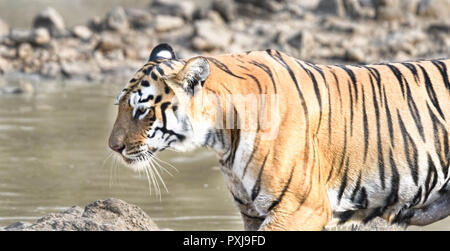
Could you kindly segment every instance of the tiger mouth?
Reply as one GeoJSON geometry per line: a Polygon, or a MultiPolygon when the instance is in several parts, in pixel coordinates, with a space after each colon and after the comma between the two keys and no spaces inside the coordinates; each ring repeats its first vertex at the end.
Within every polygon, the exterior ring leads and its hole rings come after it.
{"type": "Polygon", "coordinates": [[[157,151],[156,149],[151,149],[153,150],[140,151],[142,152],[135,153],[131,156],[126,156],[122,154],[121,156],[124,161],[127,165],[132,165],[137,163],[149,161],[157,151]]]}

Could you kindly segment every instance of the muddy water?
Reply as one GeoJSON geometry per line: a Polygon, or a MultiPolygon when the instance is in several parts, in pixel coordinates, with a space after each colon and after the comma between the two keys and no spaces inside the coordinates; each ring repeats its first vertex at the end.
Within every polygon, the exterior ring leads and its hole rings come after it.
{"type": "MultiPolygon", "coordinates": [[[[113,106],[114,98],[124,83],[80,84],[71,82],[63,84],[59,83],[40,83],[35,87],[36,91],[33,95],[7,96],[0,97],[0,227],[19,221],[32,221],[48,213],[61,211],[73,205],[84,205],[95,200],[115,197],[140,206],[153,218],[160,227],[181,230],[239,230],[243,229],[240,217],[226,189],[222,175],[217,167],[217,162],[213,154],[206,151],[199,151],[187,154],[164,152],[160,158],[173,164],[179,171],[168,168],[173,175],[162,174],[169,192],[163,190],[161,200],[155,193],[154,188],[150,196],[146,177],[133,172],[115,163],[112,158],[108,158],[107,139],[112,126],[117,107],[113,106]]],[[[450,218],[423,228],[410,228],[414,230],[450,230],[450,218]]]]}

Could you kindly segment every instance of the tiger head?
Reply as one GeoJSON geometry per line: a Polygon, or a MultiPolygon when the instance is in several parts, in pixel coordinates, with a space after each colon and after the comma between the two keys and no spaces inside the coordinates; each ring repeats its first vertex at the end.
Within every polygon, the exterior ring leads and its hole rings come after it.
{"type": "Polygon", "coordinates": [[[128,166],[134,169],[139,169],[140,165],[152,158],[157,152],[170,148],[176,151],[188,151],[202,144],[201,142],[206,136],[208,130],[202,130],[192,125],[192,116],[186,110],[187,104],[194,94],[205,82],[209,75],[209,63],[204,57],[195,57],[187,61],[177,59],[173,50],[168,44],[160,44],[153,49],[147,63],[139,70],[135,74],[131,80],[118,96],[116,102],[118,106],[118,114],[109,139],[109,147],[120,155],[128,166]]]}

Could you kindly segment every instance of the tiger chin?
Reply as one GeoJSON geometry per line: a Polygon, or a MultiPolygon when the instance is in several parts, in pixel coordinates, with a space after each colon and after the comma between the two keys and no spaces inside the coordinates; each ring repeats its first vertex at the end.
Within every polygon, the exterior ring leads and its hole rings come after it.
{"type": "Polygon", "coordinates": [[[450,84],[449,79],[450,59],[367,65],[318,65],[296,59],[276,50],[257,51],[208,57],[200,56],[189,59],[178,59],[170,45],[162,43],[153,49],[147,63],[138,70],[117,98],[118,114],[109,139],[109,147],[131,167],[137,170],[151,162],[157,153],[166,149],[178,151],[190,151],[199,147],[206,147],[216,153],[230,193],[243,218],[245,230],[320,230],[349,223],[366,224],[379,216],[391,224],[408,225],[427,225],[450,215],[450,138],[450,84]]]}

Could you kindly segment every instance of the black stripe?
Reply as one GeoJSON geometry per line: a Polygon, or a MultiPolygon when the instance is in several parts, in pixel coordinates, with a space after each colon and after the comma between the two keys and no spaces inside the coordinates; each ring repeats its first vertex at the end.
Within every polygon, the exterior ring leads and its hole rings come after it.
{"type": "Polygon", "coordinates": [[[450,154],[448,142],[448,138],[449,138],[446,130],[444,126],[438,119],[431,110],[427,102],[427,107],[433,126],[433,130],[435,145],[436,153],[438,154],[440,162],[441,167],[443,170],[444,177],[446,178],[448,174],[450,161],[449,157],[450,157],[449,153],[450,154]],[[442,134],[443,142],[441,142],[440,138],[440,134],[442,134]]]}
{"type": "Polygon", "coordinates": [[[388,126],[389,134],[392,147],[395,147],[395,143],[393,125],[392,120],[391,113],[386,95],[385,89],[383,87],[383,94],[385,106],[385,110],[388,126]]]}
{"type": "Polygon", "coordinates": [[[352,89],[349,81],[347,87],[348,85],[349,95],[350,101],[349,102],[350,108],[349,106],[350,112],[350,136],[354,135],[353,134],[353,118],[354,116],[353,101],[352,89]]]}
{"type": "Polygon", "coordinates": [[[242,205],[246,205],[247,204],[240,199],[230,190],[230,192],[235,202],[237,202],[237,203],[242,205]]]}
{"type": "Polygon", "coordinates": [[[348,171],[349,162],[349,158],[347,157],[345,164],[345,169],[343,177],[343,180],[341,181],[341,185],[339,189],[338,198],[338,204],[339,204],[342,198],[344,192],[347,185],[348,171]]]}
{"type": "Polygon", "coordinates": [[[427,176],[425,182],[425,193],[424,202],[423,200],[424,204],[428,198],[428,197],[433,189],[436,185],[438,176],[437,172],[436,167],[433,162],[430,155],[426,155],[428,156],[428,171],[427,176]]]}
{"type": "Polygon", "coordinates": [[[397,79],[400,85],[401,89],[401,91],[404,98],[405,96],[405,83],[404,85],[402,75],[400,71],[397,67],[390,64],[385,64],[386,66],[390,68],[390,69],[393,73],[397,79]]]}
{"type": "Polygon", "coordinates": [[[385,187],[385,179],[383,151],[381,139],[381,134],[380,115],[378,103],[377,96],[375,93],[375,88],[373,83],[372,76],[369,76],[370,81],[373,95],[373,104],[375,112],[376,123],[377,137],[377,154],[378,162],[377,160],[379,172],[381,185],[382,189],[386,188],[385,187]]]}
{"type": "Polygon", "coordinates": [[[263,170],[264,172],[264,167],[269,154],[270,153],[267,153],[264,159],[260,168],[259,168],[260,170],[258,174],[258,177],[253,187],[251,197],[252,201],[254,201],[258,195],[260,190],[260,186],[263,170]]]}
{"type": "Polygon", "coordinates": [[[157,71],[158,71],[161,76],[164,76],[165,74],[162,68],[158,67],[160,66],[158,65],[155,67],[157,71]]]}
{"type": "Polygon", "coordinates": [[[173,70],[174,68],[172,66],[172,62],[170,61],[163,61],[162,63],[167,66],[171,69],[173,70]]]}
{"type": "Polygon", "coordinates": [[[227,73],[228,74],[240,79],[246,79],[242,77],[237,75],[230,71],[230,70],[225,64],[214,58],[210,57],[205,57],[221,70],[227,73]]]}
{"type": "Polygon", "coordinates": [[[411,170],[411,174],[413,178],[415,184],[418,185],[418,157],[417,148],[411,137],[407,131],[399,112],[397,108],[397,116],[402,135],[404,146],[405,157],[411,170]],[[410,151],[410,146],[412,150],[412,153],[410,151]]]}
{"type": "Polygon", "coordinates": [[[404,79],[404,80],[406,84],[406,95],[408,102],[408,108],[413,119],[415,123],[419,133],[424,141],[426,141],[423,129],[421,117],[418,109],[413,97],[412,96],[411,91],[406,79],[404,79]]]}
{"type": "Polygon", "coordinates": [[[339,217],[339,220],[338,225],[343,224],[349,220],[356,212],[357,211],[352,211],[348,210],[350,211],[345,211],[339,214],[338,219],[339,217]]]}
{"type": "Polygon", "coordinates": [[[392,153],[392,149],[390,149],[389,156],[390,163],[392,176],[391,181],[391,191],[386,200],[386,207],[396,204],[398,201],[398,194],[399,188],[400,178],[397,167],[395,163],[394,158],[392,153]]]}
{"type": "Polygon", "coordinates": [[[272,203],[268,208],[268,211],[270,211],[280,203],[286,192],[288,188],[291,183],[293,175],[295,168],[295,166],[294,165],[291,169],[290,175],[288,180],[281,193],[279,197],[274,201],[272,203]]]}
{"type": "Polygon", "coordinates": [[[445,120],[445,117],[441,109],[435,92],[429,77],[425,69],[420,65],[419,66],[421,69],[425,79],[425,83],[427,92],[430,99],[434,106],[441,116],[441,118],[445,120]]]}
{"type": "Polygon", "coordinates": [[[242,212],[241,210],[241,214],[246,217],[249,218],[258,220],[263,221],[265,220],[265,217],[259,216],[252,216],[242,212]]]}
{"type": "Polygon", "coordinates": [[[363,122],[364,140],[364,163],[366,162],[368,149],[369,139],[368,123],[367,116],[365,99],[365,95],[363,85],[362,87],[362,93],[363,111],[363,122]]]}
{"type": "Polygon", "coordinates": [[[445,63],[442,62],[438,60],[432,60],[431,62],[437,67],[440,72],[444,82],[447,89],[450,90],[450,84],[449,77],[447,72],[447,68],[445,64],[445,63]]]}
{"type": "Polygon", "coordinates": [[[410,70],[410,71],[413,75],[416,82],[416,84],[419,80],[419,76],[416,68],[414,64],[409,63],[405,62],[402,62],[404,63],[400,63],[404,66],[410,70]]]}
{"type": "Polygon", "coordinates": [[[151,78],[155,81],[159,80],[158,79],[157,75],[152,71],[150,75],[151,75],[151,78]]]}
{"type": "Polygon", "coordinates": [[[272,73],[269,67],[266,65],[265,64],[254,61],[250,61],[250,64],[252,64],[258,67],[268,74],[271,80],[275,95],[277,93],[277,89],[275,81],[272,73]]]}
{"type": "Polygon", "coordinates": [[[377,207],[372,210],[367,217],[362,220],[363,224],[366,224],[375,218],[375,217],[382,216],[385,211],[388,208],[382,207],[377,207]]]}
{"type": "Polygon", "coordinates": [[[350,78],[352,82],[352,85],[355,91],[355,97],[357,103],[358,98],[358,94],[357,83],[355,75],[353,71],[346,66],[342,65],[338,65],[336,66],[342,69],[347,73],[350,78]]]}

